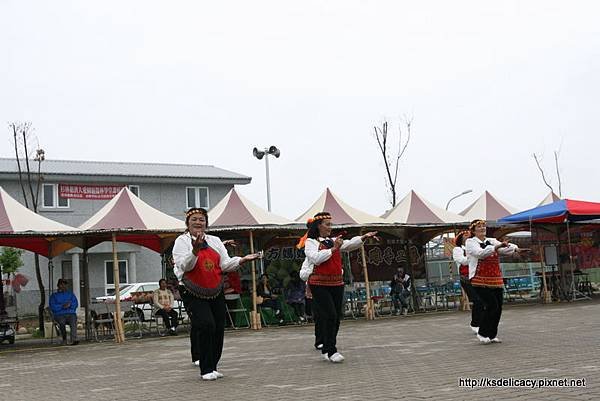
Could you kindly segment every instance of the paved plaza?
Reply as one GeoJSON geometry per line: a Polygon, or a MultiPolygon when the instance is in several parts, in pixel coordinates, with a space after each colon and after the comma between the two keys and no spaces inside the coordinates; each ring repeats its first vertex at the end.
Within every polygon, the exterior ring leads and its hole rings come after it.
{"type": "Polygon", "coordinates": [[[224,352],[219,369],[226,377],[214,382],[204,382],[199,379],[199,369],[191,365],[188,338],[183,332],[177,337],[132,339],[123,344],[93,343],[72,347],[12,348],[6,345],[0,346],[0,400],[342,400],[596,400],[600,399],[600,303],[592,301],[544,306],[540,305],[511,306],[504,310],[499,336],[505,341],[501,344],[480,345],[468,327],[468,315],[464,312],[449,312],[385,318],[370,322],[363,320],[343,321],[339,338],[339,349],[348,358],[341,365],[324,362],[313,348],[313,326],[291,326],[264,329],[258,332],[247,330],[227,331],[224,352]],[[458,383],[460,378],[586,379],[586,388],[461,388],[458,383]]]}

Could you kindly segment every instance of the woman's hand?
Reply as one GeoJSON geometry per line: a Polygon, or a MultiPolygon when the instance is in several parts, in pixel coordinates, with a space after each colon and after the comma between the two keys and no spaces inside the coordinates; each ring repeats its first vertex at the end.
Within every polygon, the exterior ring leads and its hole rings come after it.
{"type": "Polygon", "coordinates": [[[495,245],[494,248],[496,251],[500,248],[504,248],[509,246],[509,243],[507,241],[503,241],[498,244],[495,245]]]}
{"type": "Polygon", "coordinates": [[[257,253],[249,254],[241,258],[240,262],[238,263],[241,265],[249,261],[251,261],[257,259],[261,257],[261,253],[259,252],[257,253]]]}
{"type": "Polygon", "coordinates": [[[196,257],[198,254],[199,250],[203,248],[205,244],[205,241],[203,233],[202,235],[198,235],[195,240],[193,238],[192,241],[192,245],[193,247],[192,252],[196,257]]]}
{"type": "Polygon", "coordinates": [[[373,238],[377,241],[380,241],[379,237],[376,236],[377,232],[378,231],[372,231],[374,232],[369,232],[361,236],[361,240],[364,241],[369,238],[373,238]]]}
{"type": "Polygon", "coordinates": [[[342,236],[337,236],[334,241],[334,245],[332,249],[335,251],[335,250],[339,250],[343,244],[343,240],[342,236]]]}

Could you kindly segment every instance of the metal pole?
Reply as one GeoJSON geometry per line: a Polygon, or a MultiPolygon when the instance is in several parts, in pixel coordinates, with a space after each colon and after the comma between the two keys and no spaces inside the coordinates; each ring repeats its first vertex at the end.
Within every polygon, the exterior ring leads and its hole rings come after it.
{"type": "Polygon", "coordinates": [[[268,163],[269,158],[269,154],[267,153],[268,149],[265,149],[265,156],[266,176],[267,200],[268,210],[270,212],[271,212],[271,208],[270,187],[270,182],[269,165],[269,161],[268,163]]]}
{"type": "Polygon", "coordinates": [[[453,197],[448,201],[446,205],[445,210],[448,210],[449,206],[449,205],[451,202],[453,200],[459,197],[467,194],[473,191],[470,189],[468,190],[466,190],[459,194],[453,197]]]}

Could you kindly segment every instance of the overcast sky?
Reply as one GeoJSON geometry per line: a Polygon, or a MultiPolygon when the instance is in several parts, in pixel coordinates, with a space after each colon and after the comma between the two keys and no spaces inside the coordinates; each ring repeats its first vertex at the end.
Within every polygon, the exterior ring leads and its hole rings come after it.
{"type": "Polygon", "coordinates": [[[252,183],[239,189],[244,195],[266,208],[264,162],[252,157],[252,148],[275,145],[281,149],[281,158],[271,161],[272,211],[290,218],[298,217],[328,186],[351,205],[380,216],[389,206],[383,167],[372,128],[387,118],[396,131],[405,115],[413,118],[413,136],[401,165],[398,188],[401,198],[412,188],[443,208],[452,195],[471,188],[474,192],[453,202],[450,209],[458,213],[486,189],[520,210],[536,205],[547,193],[531,154],[543,154],[543,167],[554,178],[552,151],[561,148],[560,161],[564,197],[600,201],[599,178],[600,114],[600,3],[593,1],[321,1],[54,1],[0,0],[0,120],[5,134],[0,142],[0,157],[13,157],[8,121],[31,121],[48,158],[62,159],[210,164],[253,177],[252,183]]]}

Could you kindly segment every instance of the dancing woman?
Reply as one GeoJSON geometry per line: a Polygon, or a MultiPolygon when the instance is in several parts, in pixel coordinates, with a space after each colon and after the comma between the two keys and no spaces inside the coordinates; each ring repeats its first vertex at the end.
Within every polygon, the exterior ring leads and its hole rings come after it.
{"type": "Polygon", "coordinates": [[[475,220],[469,225],[472,237],[466,240],[466,250],[469,267],[469,279],[483,306],[477,337],[484,344],[502,342],[497,336],[498,327],[502,311],[504,282],[499,262],[499,254],[510,255],[519,251],[517,246],[508,242],[486,237],[486,222],[482,220],[475,220]]]}
{"type": "Polygon", "coordinates": [[[313,306],[318,320],[317,324],[322,334],[323,346],[321,350],[323,359],[335,363],[343,362],[344,358],[338,351],[336,346],[339,327],[342,316],[342,307],[344,288],[341,251],[351,251],[359,248],[363,241],[368,238],[375,237],[376,232],[371,232],[355,237],[350,240],[343,240],[341,236],[330,238],[332,227],[331,215],[326,212],[320,212],[307,222],[308,231],[298,244],[298,248],[304,247],[306,258],[299,275],[303,280],[308,281],[313,298],[313,306]]]}
{"type": "Polygon", "coordinates": [[[473,305],[471,311],[472,311],[470,327],[473,332],[477,335],[479,328],[483,306],[478,296],[469,280],[469,269],[468,260],[466,255],[465,242],[471,235],[470,231],[462,231],[455,238],[455,246],[453,249],[453,259],[457,266],[460,277],[460,283],[462,288],[467,295],[469,300],[473,305]]]}
{"type": "Polygon", "coordinates": [[[197,347],[201,376],[202,380],[214,380],[224,376],[216,369],[222,353],[226,310],[223,289],[223,277],[222,273],[235,270],[244,263],[258,258],[260,254],[250,254],[243,257],[229,257],[226,248],[218,237],[205,234],[208,223],[208,215],[206,210],[202,208],[191,208],[186,214],[187,231],[176,239],[173,249],[173,256],[175,264],[175,273],[185,288],[187,303],[186,307],[191,315],[191,343],[197,347]]]}

